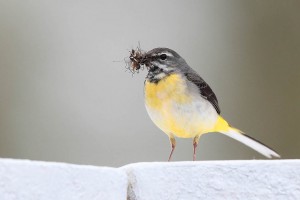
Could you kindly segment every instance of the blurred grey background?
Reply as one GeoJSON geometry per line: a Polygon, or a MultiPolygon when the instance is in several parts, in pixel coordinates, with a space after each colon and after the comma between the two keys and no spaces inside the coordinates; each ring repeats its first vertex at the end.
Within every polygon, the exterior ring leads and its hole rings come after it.
{"type": "MultiPolygon", "coordinates": [[[[97,0],[78,1],[74,0],[52,1],[43,1],[35,0],[27,1],[1,0],[0,8],[0,157],[4,157],[112,166],[121,166],[129,163],[147,161],[166,161],[170,150],[168,138],[152,123],[145,110],[143,99],[143,86],[145,71],[133,76],[125,70],[123,59],[129,55],[129,51],[140,43],[143,50],[150,50],[156,47],[168,47],[178,52],[211,86],[217,95],[223,116],[233,125],[277,150],[285,159],[300,158],[300,22],[299,1],[181,1],[103,1],[97,0]]],[[[209,134],[201,137],[197,160],[250,159],[263,157],[242,144],[219,134],[209,134]]],[[[192,160],[192,139],[177,139],[178,144],[173,157],[174,161],[192,160]]]]}

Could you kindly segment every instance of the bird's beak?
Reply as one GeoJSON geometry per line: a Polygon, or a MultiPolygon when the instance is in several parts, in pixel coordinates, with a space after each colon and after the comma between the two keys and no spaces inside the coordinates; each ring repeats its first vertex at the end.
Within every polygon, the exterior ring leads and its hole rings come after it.
{"type": "Polygon", "coordinates": [[[144,55],[141,59],[139,63],[141,64],[139,65],[145,65],[148,70],[152,68],[154,66],[151,64],[151,60],[150,57],[149,57],[146,55],[144,55]]]}

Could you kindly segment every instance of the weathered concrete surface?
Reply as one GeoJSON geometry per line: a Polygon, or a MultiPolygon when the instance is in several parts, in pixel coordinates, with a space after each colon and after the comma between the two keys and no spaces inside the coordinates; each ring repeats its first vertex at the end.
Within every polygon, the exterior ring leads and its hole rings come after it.
{"type": "Polygon", "coordinates": [[[129,188],[128,192],[130,200],[175,200],[222,199],[228,199],[232,200],[237,199],[261,199],[265,200],[284,199],[300,199],[300,160],[252,160],[250,161],[209,161],[187,162],[155,163],[141,163],[133,164],[123,167],[127,172],[129,179],[129,188]]]}
{"type": "Polygon", "coordinates": [[[123,170],[115,168],[76,165],[60,163],[42,162],[23,160],[0,159],[0,199],[3,200],[103,200],[109,200],[126,199],[127,191],[127,177],[123,170]]]}

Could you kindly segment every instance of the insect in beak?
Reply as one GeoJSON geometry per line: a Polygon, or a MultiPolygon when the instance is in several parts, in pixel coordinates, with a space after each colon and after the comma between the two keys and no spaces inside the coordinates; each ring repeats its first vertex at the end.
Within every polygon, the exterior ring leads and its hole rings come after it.
{"type": "Polygon", "coordinates": [[[129,58],[131,62],[131,64],[130,62],[132,70],[135,71],[139,70],[141,68],[140,64],[140,60],[142,56],[142,53],[138,50],[140,49],[136,50],[132,49],[130,54],[129,58]]]}
{"type": "Polygon", "coordinates": [[[144,52],[139,48],[135,49],[137,50],[132,49],[130,52],[130,57],[129,55],[130,63],[130,68],[133,73],[137,71],[143,67],[146,66],[148,68],[147,64],[147,60],[146,53],[144,52]]]}

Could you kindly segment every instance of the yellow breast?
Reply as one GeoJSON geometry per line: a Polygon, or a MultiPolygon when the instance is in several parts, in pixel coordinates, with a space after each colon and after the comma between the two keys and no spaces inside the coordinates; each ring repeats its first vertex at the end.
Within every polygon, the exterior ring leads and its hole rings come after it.
{"type": "Polygon", "coordinates": [[[186,109],[181,109],[177,110],[176,108],[186,108],[192,104],[192,98],[189,94],[187,89],[187,85],[184,78],[180,75],[176,74],[172,74],[164,78],[157,83],[145,82],[145,102],[148,113],[153,122],[161,129],[167,134],[171,133],[179,137],[193,137],[196,133],[190,130],[191,126],[186,126],[189,120],[186,112],[192,112],[192,110],[186,109]]]}
{"type": "Polygon", "coordinates": [[[148,81],[145,82],[145,103],[149,116],[156,125],[167,134],[172,134],[178,137],[187,138],[195,137],[204,133],[211,132],[223,127],[221,117],[219,117],[213,106],[205,99],[198,95],[192,95],[192,90],[188,88],[186,79],[178,74],[173,74],[164,78],[157,83],[152,83],[148,81]],[[215,123],[219,121],[221,123],[215,123]]]}
{"type": "Polygon", "coordinates": [[[181,75],[176,74],[172,74],[164,78],[157,83],[152,83],[148,81],[145,82],[145,101],[146,105],[154,109],[162,109],[166,102],[171,101],[169,100],[174,101],[178,103],[186,103],[192,99],[187,95],[185,95],[186,93],[186,84],[184,80],[181,76],[181,75]]]}

